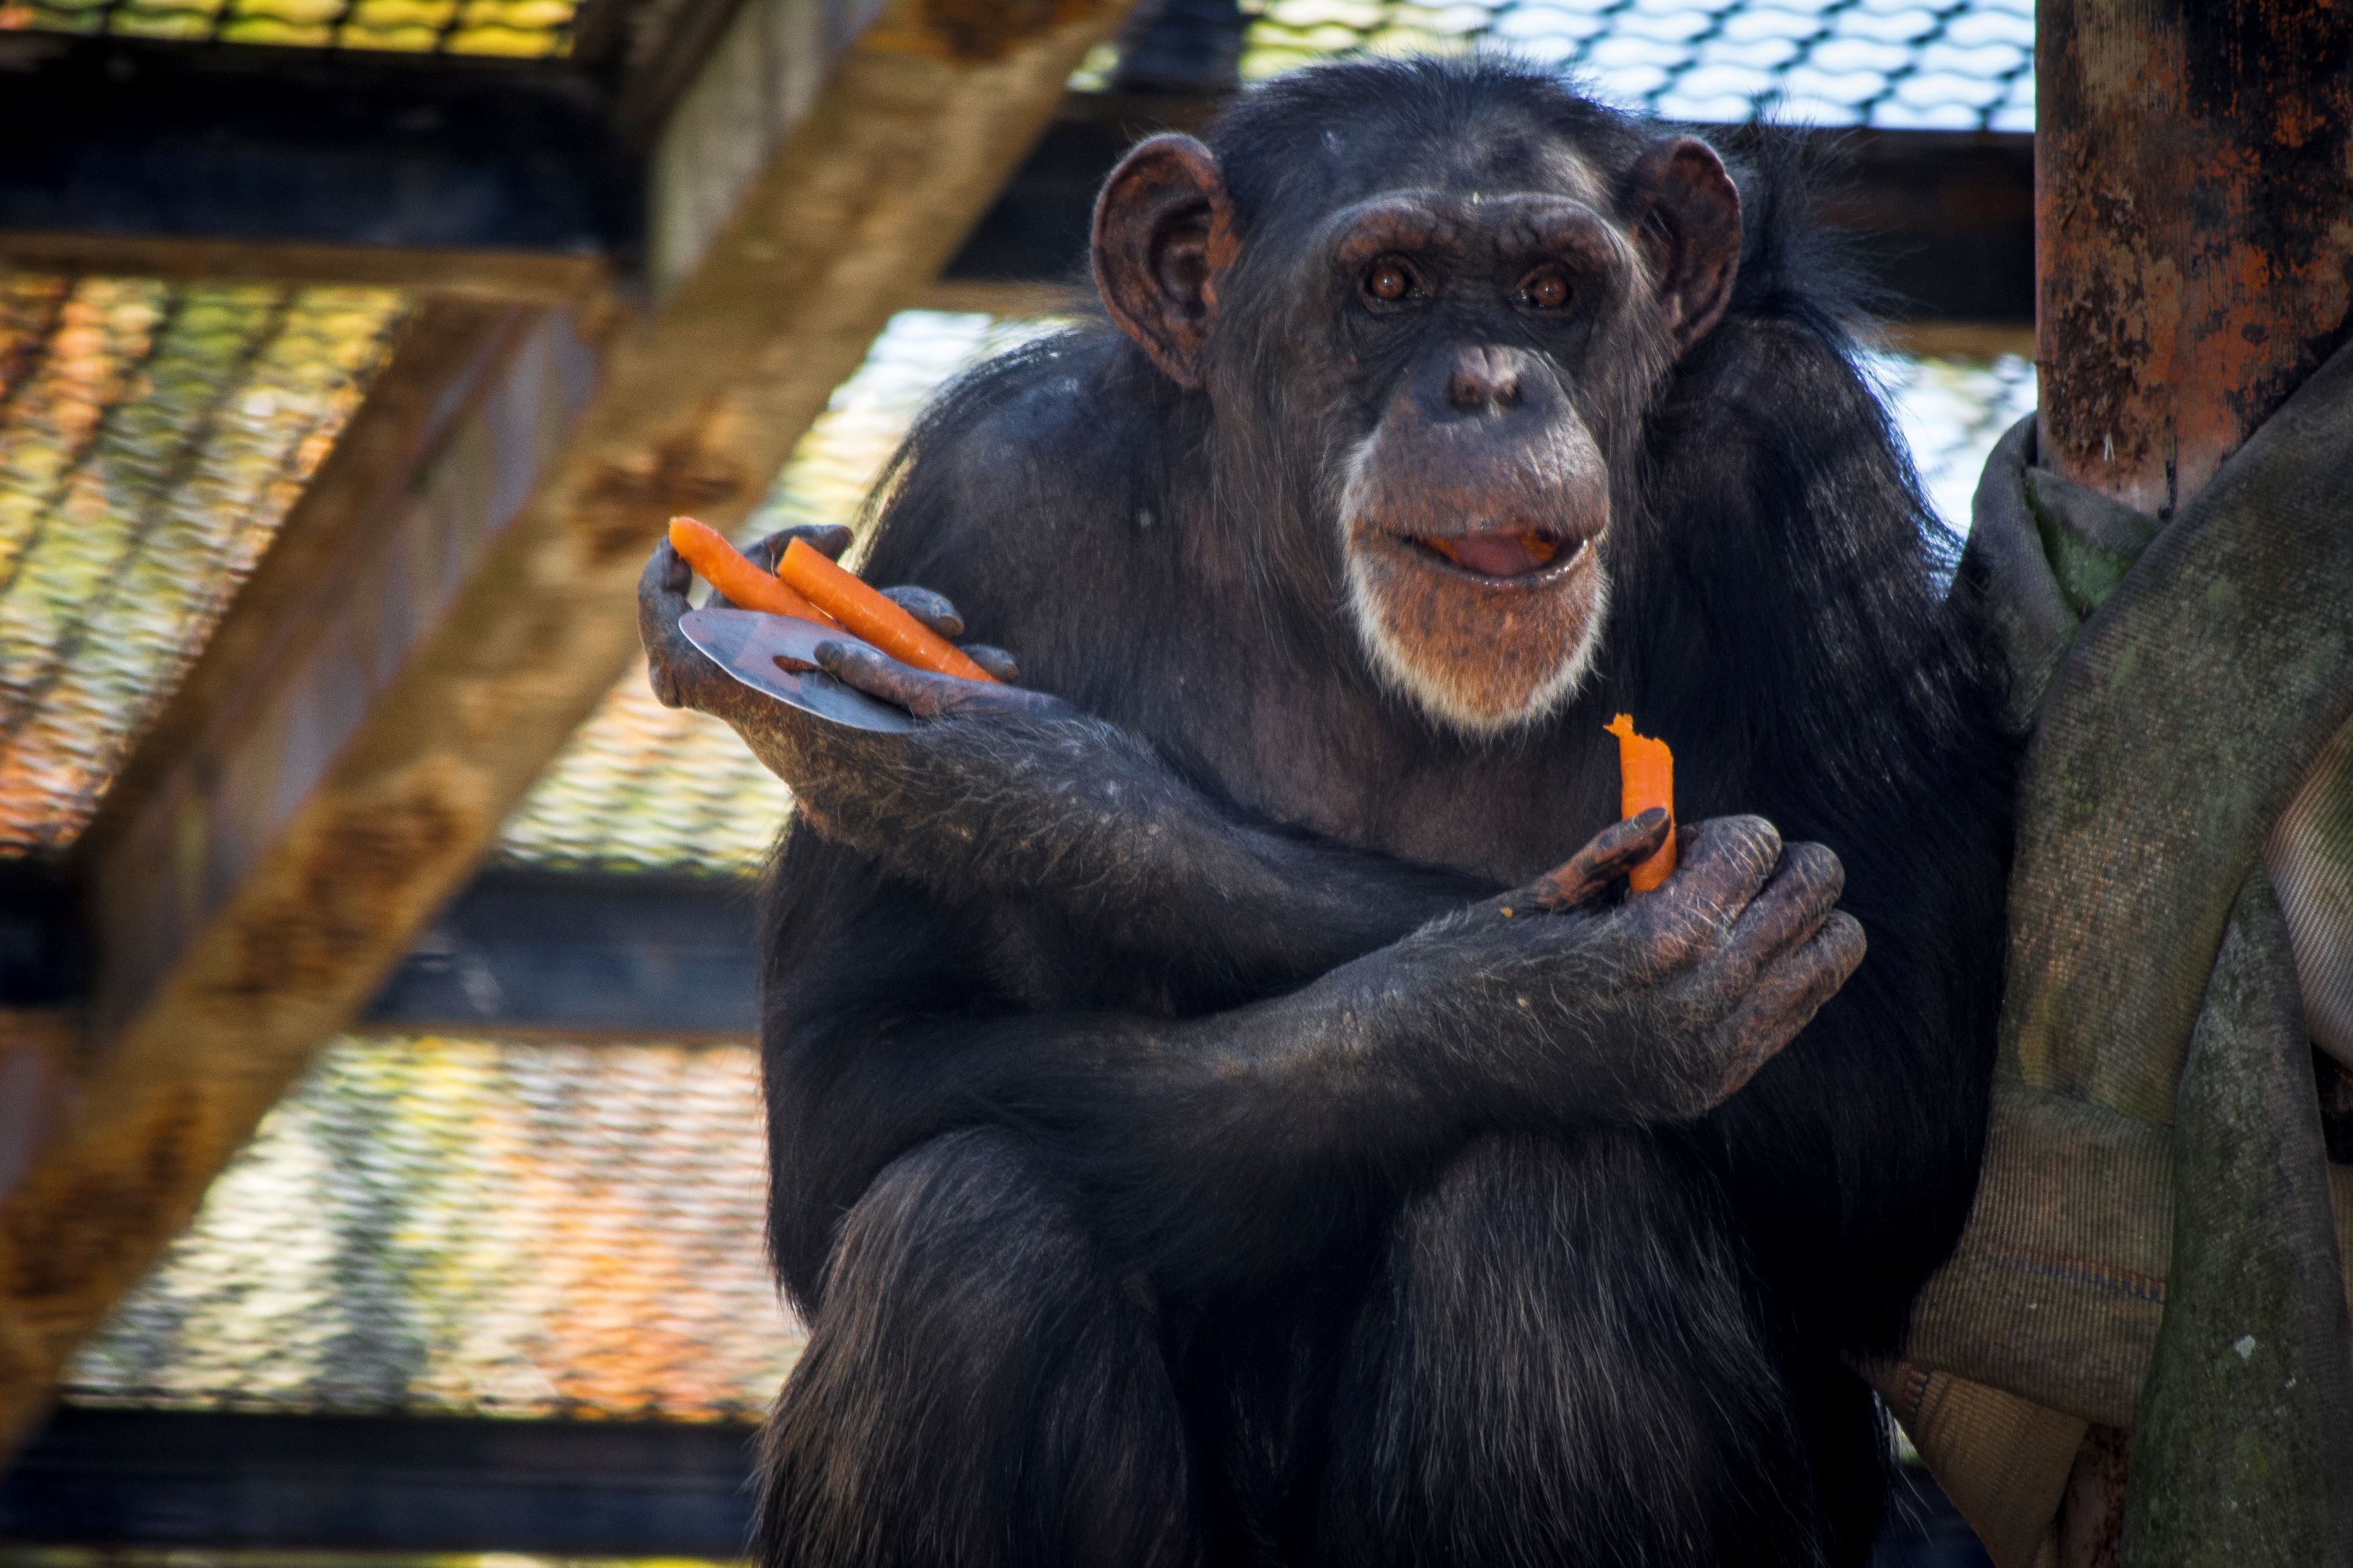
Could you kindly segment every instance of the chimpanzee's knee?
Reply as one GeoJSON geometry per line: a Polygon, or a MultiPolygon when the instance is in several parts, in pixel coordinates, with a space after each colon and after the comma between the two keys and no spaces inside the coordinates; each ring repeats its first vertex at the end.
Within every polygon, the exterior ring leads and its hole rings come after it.
{"type": "MultiPolygon", "coordinates": [[[[1822,1363],[1789,1353],[1752,1278],[1712,1176],[1676,1151],[1644,1133],[1602,1132],[1577,1137],[1493,1136],[1469,1148],[1403,1210],[1354,1341],[1332,1419],[1332,1453],[1318,1518],[1318,1560],[1328,1564],[1455,1563],[1814,1564],[1845,1556],[1850,1521],[1824,1517],[1823,1487],[1863,1489],[1861,1552],[1882,1482],[1864,1432],[1862,1476],[1816,1477],[1807,1453],[1825,1405],[1811,1385],[1822,1363]]],[[[1868,1402],[1841,1408],[1843,1423],[1871,1422],[1868,1402]]]]}
{"type": "Polygon", "coordinates": [[[901,1158],[882,1173],[842,1221],[804,1355],[782,1393],[765,1434],[760,1529],[763,1562],[824,1568],[1119,1563],[1178,1568],[1198,1557],[1186,1449],[1148,1291],[1103,1274],[1093,1242],[1018,1139],[999,1131],[972,1131],[944,1137],[901,1158]]]}

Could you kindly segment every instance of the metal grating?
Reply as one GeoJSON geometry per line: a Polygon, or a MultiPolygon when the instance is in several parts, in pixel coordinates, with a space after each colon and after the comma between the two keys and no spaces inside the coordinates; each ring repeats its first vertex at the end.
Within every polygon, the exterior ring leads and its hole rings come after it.
{"type": "Polygon", "coordinates": [[[356,405],[403,312],[400,295],[377,289],[0,274],[0,857],[69,846],[89,820],[100,794],[144,724],[171,692],[356,405]]]}
{"type": "Polygon", "coordinates": [[[2008,428],[2036,408],[2038,382],[2033,362],[2020,355],[2001,355],[1990,361],[1873,355],[1865,357],[1865,368],[1881,387],[1916,466],[1923,489],[1938,517],[1956,536],[1967,536],[1978,479],[1994,444],[2008,428]]]}
{"type": "MultiPolygon", "coordinates": [[[[510,862],[571,868],[748,874],[758,868],[781,826],[790,797],[722,722],[703,715],[660,707],[638,668],[613,690],[534,787],[502,831],[499,855],[510,862]]],[[[1044,321],[1000,321],[985,315],[909,311],[893,319],[799,444],[767,500],[741,531],[744,541],[797,523],[857,523],[863,500],[928,397],[955,374],[1047,328],[1044,321]]]]}
{"type": "Polygon", "coordinates": [[[195,1225],[69,1366],[63,1395],[72,1405],[327,1414],[415,1413],[712,1421],[757,1419],[789,1370],[803,1337],[770,1283],[763,1239],[765,1160],[754,1055],[747,1047],[591,1047],[462,1040],[344,1038],[332,1045],[209,1191],[195,1225]]]}
{"type": "Polygon", "coordinates": [[[566,53],[579,0],[0,0],[0,30],[40,30],[182,41],[293,46],[516,58],[550,58],[566,53]]]}
{"type": "MultiPolygon", "coordinates": [[[[1721,124],[1761,117],[1795,123],[1900,129],[2029,132],[2033,128],[2032,0],[1244,0],[1247,24],[1240,66],[1244,79],[1261,79],[1312,61],[1356,53],[1397,55],[1499,50],[1576,73],[1604,99],[1672,120],[1721,124]]],[[[1118,62],[1107,47],[1092,55],[1072,83],[1083,90],[1108,87],[1118,62]]]]}

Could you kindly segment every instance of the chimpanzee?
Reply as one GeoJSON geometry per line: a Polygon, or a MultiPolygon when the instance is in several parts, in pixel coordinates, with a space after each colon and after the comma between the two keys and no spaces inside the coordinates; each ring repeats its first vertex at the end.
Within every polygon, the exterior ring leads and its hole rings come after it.
{"type": "Polygon", "coordinates": [[[1095,215],[1092,261],[1105,317],[997,359],[927,413],[885,484],[867,572],[952,637],[967,625],[1017,657],[1026,687],[953,680],[832,643],[824,668],[918,717],[912,734],[869,734],[807,719],[731,681],[681,638],[688,570],[658,549],[640,596],[657,691],[724,716],[795,789],[799,810],[774,869],[764,969],[774,1260],[811,1329],[765,1445],[762,1550],[771,1564],[1849,1563],[1867,1553],[1883,1490],[1884,1435],[1853,1359],[1887,1351],[1966,1214],[1987,1110],[2010,774],[1977,645],[1941,587],[1949,558],[1843,331],[1820,246],[1764,153],[1736,180],[1708,145],[1614,113],[1532,68],[1493,61],[1340,63],[1248,92],[1201,135],[1146,140],[1109,176],[1095,215]],[[1672,830],[1658,812],[1620,824],[1612,713],[1674,747],[1682,868],[1657,891],[1624,894],[1620,876],[1672,830]]]}

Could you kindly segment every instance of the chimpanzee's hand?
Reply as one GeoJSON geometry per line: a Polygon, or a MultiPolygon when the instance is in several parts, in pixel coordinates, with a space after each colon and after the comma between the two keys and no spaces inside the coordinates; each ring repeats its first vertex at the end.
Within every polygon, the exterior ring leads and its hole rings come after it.
{"type": "MultiPolygon", "coordinates": [[[[687,597],[693,571],[663,540],[649,560],[639,584],[640,632],[649,658],[650,680],[657,697],[668,706],[702,708],[719,694],[713,679],[735,685],[679,632],[678,621],[690,606],[687,597]]],[[[838,559],[852,541],[851,531],[837,524],[790,527],[767,536],[743,552],[753,563],[771,572],[791,542],[801,540],[830,559],[838,559]]],[[[881,591],[924,626],[951,643],[962,636],[965,623],[945,596],[919,586],[899,586],[881,591]]],[[[963,645],[963,651],[997,681],[1009,686],[1018,679],[1018,665],[1006,650],[977,643],[963,645]]],[[[983,683],[957,681],[953,685],[985,691],[983,683]]],[[[871,692],[895,701],[884,689],[871,692]]],[[[876,661],[898,670],[894,660],[876,661]]]]}
{"type": "MultiPolygon", "coordinates": [[[[1108,866],[1133,853],[1125,837],[1155,805],[1177,806],[1186,793],[1142,742],[1047,694],[997,681],[965,680],[911,668],[849,639],[817,645],[819,665],[844,683],[905,709],[922,721],[907,733],[866,732],[810,715],[741,684],[688,641],[678,623],[688,608],[692,571],[665,542],[657,546],[639,581],[639,620],[652,688],[660,701],[713,713],[735,728],[760,760],[791,786],[802,815],[826,835],[866,851],[910,877],[965,889],[1029,886],[1053,870],[1068,870],[1098,838],[1108,866]]],[[[795,538],[835,557],[849,544],[848,529],[819,527],[784,530],[744,552],[754,563],[769,568],[795,538]]],[[[962,620],[949,601],[927,589],[900,587],[890,595],[942,636],[960,635],[962,620]]],[[[968,657],[1008,679],[1017,673],[1010,657],[987,646],[965,646],[968,657]]]]}
{"type": "Polygon", "coordinates": [[[1839,859],[1820,844],[1783,845],[1773,826],[1757,817],[1715,818],[1684,833],[1679,869],[1658,889],[1602,904],[1593,895],[1663,840],[1663,812],[1609,828],[1565,868],[1530,887],[1443,919],[1332,975],[1334,1003],[1399,1064],[1410,1062],[1433,1106],[1479,1122],[1530,1116],[1543,1121],[1654,1122],[1699,1116],[1726,1099],[1797,1034],[1861,963],[1866,943],[1859,922],[1834,909],[1844,881],[1839,859]],[[1477,1042],[1472,1060],[1437,1055],[1445,1041],[1477,1042]]]}

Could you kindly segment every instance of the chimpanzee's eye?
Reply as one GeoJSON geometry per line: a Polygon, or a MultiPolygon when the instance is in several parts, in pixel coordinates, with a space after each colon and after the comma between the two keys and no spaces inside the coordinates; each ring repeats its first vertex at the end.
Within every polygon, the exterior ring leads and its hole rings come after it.
{"type": "Polygon", "coordinates": [[[1567,279],[1557,268],[1546,268],[1531,274],[1521,285],[1516,301],[1524,307],[1542,310],[1557,310],[1567,303],[1571,291],[1567,279]]]}
{"type": "Polygon", "coordinates": [[[1385,303],[1392,303],[1406,298],[1413,289],[1415,279],[1412,271],[1402,259],[1391,257],[1376,260],[1364,278],[1363,288],[1371,298],[1385,303]]]}

